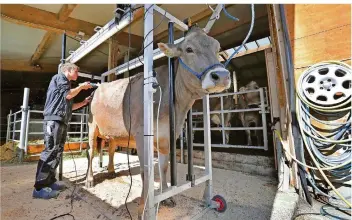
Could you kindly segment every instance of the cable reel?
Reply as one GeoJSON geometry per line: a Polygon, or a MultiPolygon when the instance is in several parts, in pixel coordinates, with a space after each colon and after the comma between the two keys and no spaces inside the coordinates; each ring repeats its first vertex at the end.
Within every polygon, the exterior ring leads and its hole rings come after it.
{"type": "Polygon", "coordinates": [[[310,102],[320,106],[332,106],[340,104],[347,101],[351,96],[352,91],[351,88],[351,84],[352,74],[351,69],[346,66],[335,63],[323,63],[311,68],[305,73],[300,77],[298,87],[300,84],[301,88],[298,92],[301,96],[310,102]]]}

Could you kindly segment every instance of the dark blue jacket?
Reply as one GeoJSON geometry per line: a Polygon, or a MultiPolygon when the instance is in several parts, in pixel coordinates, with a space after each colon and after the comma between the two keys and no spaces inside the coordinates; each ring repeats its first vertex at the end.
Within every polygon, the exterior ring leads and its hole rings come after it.
{"type": "Polygon", "coordinates": [[[48,88],[46,100],[44,110],[44,120],[47,121],[51,120],[64,122],[66,125],[71,120],[72,111],[73,99],[67,100],[66,97],[71,88],[71,84],[70,82],[63,73],[58,73],[52,78],[48,88]]]}

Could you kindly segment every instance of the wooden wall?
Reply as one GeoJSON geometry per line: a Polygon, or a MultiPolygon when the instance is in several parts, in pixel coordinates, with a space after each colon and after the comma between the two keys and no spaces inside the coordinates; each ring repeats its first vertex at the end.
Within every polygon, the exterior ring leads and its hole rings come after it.
{"type": "Polygon", "coordinates": [[[295,73],[296,80],[299,76],[310,65],[323,61],[336,60],[345,62],[351,66],[351,5],[347,4],[336,5],[332,4],[300,4],[290,5],[285,5],[285,10],[293,54],[295,73]]]}

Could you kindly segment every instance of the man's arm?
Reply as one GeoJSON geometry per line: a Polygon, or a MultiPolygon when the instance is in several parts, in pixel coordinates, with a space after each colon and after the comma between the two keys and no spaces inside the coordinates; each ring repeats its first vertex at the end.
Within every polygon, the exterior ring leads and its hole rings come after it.
{"type": "Polygon", "coordinates": [[[83,101],[78,103],[74,103],[72,107],[72,109],[73,111],[82,107],[86,105],[90,102],[92,98],[90,96],[88,97],[83,101]]]}
{"type": "MultiPolygon", "coordinates": [[[[67,99],[69,100],[75,97],[81,90],[85,90],[93,87],[88,83],[90,82],[86,82],[81,84],[77,87],[72,89],[69,89],[71,90],[67,93],[66,98],[67,99]]],[[[78,102],[77,104],[79,104],[78,102]]]]}

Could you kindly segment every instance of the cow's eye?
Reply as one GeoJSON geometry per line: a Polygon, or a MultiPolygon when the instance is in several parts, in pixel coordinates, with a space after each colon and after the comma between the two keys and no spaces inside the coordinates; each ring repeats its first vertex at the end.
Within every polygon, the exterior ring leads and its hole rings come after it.
{"type": "Polygon", "coordinates": [[[193,52],[192,48],[188,47],[186,49],[187,54],[188,53],[193,53],[193,52]]]}

